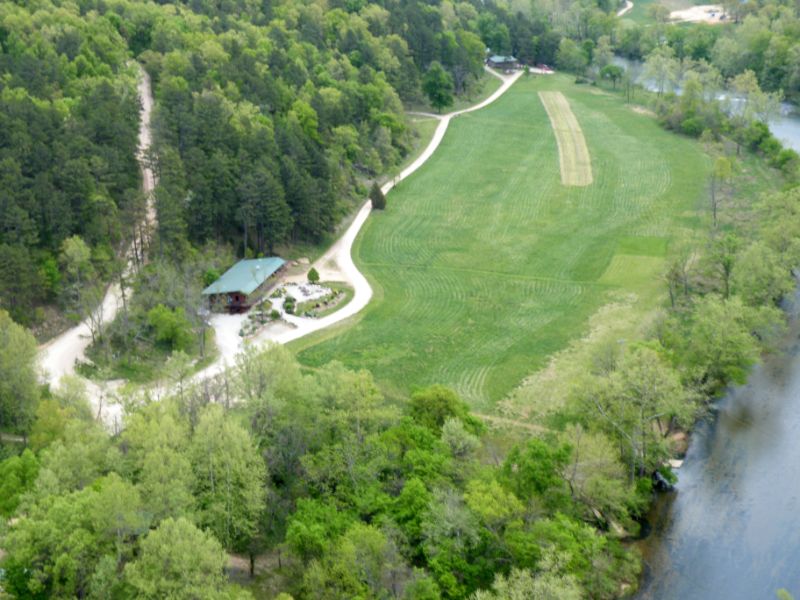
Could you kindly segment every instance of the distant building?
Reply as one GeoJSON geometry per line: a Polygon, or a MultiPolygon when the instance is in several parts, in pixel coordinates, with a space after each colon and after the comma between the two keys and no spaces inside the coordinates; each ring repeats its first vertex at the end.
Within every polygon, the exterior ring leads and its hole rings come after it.
{"type": "Polygon", "coordinates": [[[216,281],[203,290],[202,294],[206,297],[212,310],[236,313],[246,311],[261,298],[276,274],[283,269],[285,262],[282,258],[276,257],[241,260],[228,270],[216,281]]]}
{"type": "Polygon", "coordinates": [[[503,70],[512,70],[518,68],[519,64],[516,58],[512,56],[492,55],[487,60],[487,65],[493,68],[503,70]]]}

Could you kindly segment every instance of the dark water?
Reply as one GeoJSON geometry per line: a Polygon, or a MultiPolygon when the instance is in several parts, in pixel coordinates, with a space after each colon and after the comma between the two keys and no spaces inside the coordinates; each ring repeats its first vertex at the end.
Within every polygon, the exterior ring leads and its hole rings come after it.
{"type": "Polygon", "coordinates": [[[754,369],[746,385],[732,390],[718,405],[718,413],[714,422],[703,424],[696,430],[684,464],[678,471],[679,481],[675,492],[661,496],[651,515],[652,533],[640,545],[645,561],[645,572],[639,599],[708,599],[745,600],[774,599],[776,590],[783,587],[800,599],[800,328],[796,298],[790,310],[792,317],[784,352],[771,357],[754,369]]]}

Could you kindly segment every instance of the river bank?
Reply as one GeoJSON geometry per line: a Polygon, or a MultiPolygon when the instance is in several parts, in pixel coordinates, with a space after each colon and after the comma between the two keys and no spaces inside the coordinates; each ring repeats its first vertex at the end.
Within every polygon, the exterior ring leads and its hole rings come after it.
{"type": "MultiPolygon", "coordinates": [[[[786,147],[800,152],[800,110],[797,105],[783,101],[780,105],[780,114],[769,120],[768,125],[773,135],[786,147]]],[[[654,83],[646,80],[643,75],[644,65],[642,61],[629,59],[615,55],[613,63],[629,71],[634,81],[649,91],[655,92],[657,88],[654,83]]],[[[721,90],[718,95],[719,99],[730,96],[721,90]]],[[[681,91],[679,87],[674,90],[678,95],[681,91]]]]}
{"type": "Polygon", "coordinates": [[[733,388],[714,405],[713,418],[697,424],[674,492],[659,495],[649,514],[650,535],[636,544],[641,552],[644,564],[642,587],[636,598],[645,599],[683,598],[726,598],[733,599],[774,598],[777,590],[783,588],[795,594],[800,593],[800,575],[795,566],[800,558],[800,531],[792,527],[800,504],[800,463],[796,460],[800,435],[800,292],[796,292],[786,308],[789,319],[788,331],[776,353],[770,355],[752,370],[747,384],[733,388]]]}

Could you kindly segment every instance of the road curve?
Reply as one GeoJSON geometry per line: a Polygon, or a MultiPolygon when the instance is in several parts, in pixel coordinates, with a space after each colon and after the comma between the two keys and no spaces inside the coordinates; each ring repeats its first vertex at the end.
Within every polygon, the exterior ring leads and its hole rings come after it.
{"type": "Polygon", "coordinates": [[[634,5],[634,3],[630,0],[625,0],[625,6],[617,11],[616,15],[617,17],[621,17],[623,16],[633,9],[634,5]]]}
{"type": "MultiPolygon", "coordinates": [[[[293,319],[294,328],[276,332],[266,331],[247,342],[247,346],[261,346],[268,343],[286,343],[348,319],[364,309],[372,297],[373,291],[366,278],[358,269],[352,259],[352,247],[356,237],[372,210],[369,199],[362,206],[345,232],[313,265],[327,280],[329,274],[353,286],[354,295],[350,302],[338,311],[320,319],[293,319]]],[[[74,375],[76,360],[83,360],[91,338],[88,318],[40,348],[40,363],[46,381],[54,385],[65,375],[74,375]]],[[[432,115],[440,121],[432,139],[419,157],[399,174],[382,186],[385,195],[397,184],[417,171],[433,154],[441,142],[452,118],[484,108],[502,96],[523,73],[520,71],[506,77],[486,67],[488,72],[502,80],[502,85],[489,97],[472,107],[442,115],[432,115]]],[[[148,199],[147,224],[151,231],[156,219],[153,198],[153,191],[157,182],[154,174],[144,159],[151,142],[150,118],[153,104],[149,77],[142,68],[138,89],[142,107],[139,137],[139,157],[143,179],[143,189],[148,199]]],[[[238,328],[229,323],[217,331],[220,356],[213,364],[195,374],[192,380],[198,382],[217,374],[234,364],[236,355],[244,349],[244,344],[238,337],[238,328]]],[[[111,428],[119,428],[122,418],[122,406],[104,402],[106,391],[93,382],[87,381],[89,397],[98,419],[111,428]]],[[[121,303],[120,286],[115,283],[109,287],[103,301],[102,323],[111,323],[121,303]]],[[[212,320],[212,325],[232,319],[236,326],[236,316],[216,315],[212,320]]],[[[126,273],[132,269],[131,254],[129,250],[126,273]]]]}
{"type": "MultiPolygon", "coordinates": [[[[247,342],[248,347],[259,346],[269,342],[284,344],[328,327],[352,317],[364,309],[372,298],[373,291],[366,278],[355,265],[352,256],[352,247],[356,237],[372,210],[371,201],[367,200],[361,207],[353,221],[338,241],[313,264],[324,280],[339,280],[350,284],[354,290],[354,297],[341,309],[325,317],[317,319],[292,319],[293,328],[275,332],[266,330],[247,342]]],[[[498,99],[512,86],[523,73],[519,71],[504,77],[486,66],[486,71],[502,80],[502,85],[490,96],[481,102],[468,108],[442,115],[427,114],[440,120],[431,141],[419,157],[398,175],[382,186],[383,194],[388,194],[393,187],[417,171],[433,154],[441,142],[452,118],[484,108],[498,99]]],[[[198,381],[221,372],[234,363],[236,355],[246,346],[240,342],[221,346],[219,358],[210,366],[196,374],[194,381],[198,381]]]]}

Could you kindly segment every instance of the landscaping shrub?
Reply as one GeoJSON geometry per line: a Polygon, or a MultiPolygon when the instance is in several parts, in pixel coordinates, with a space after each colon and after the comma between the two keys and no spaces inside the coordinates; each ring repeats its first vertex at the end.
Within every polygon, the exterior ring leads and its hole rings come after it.
{"type": "Polygon", "coordinates": [[[163,304],[159,304],[147,313],[148,324],[154,329],[156,341],[164,344],[174,351],[187,351],[192,343],[192,327],[182,307],[172,310],[163,304]]]}

